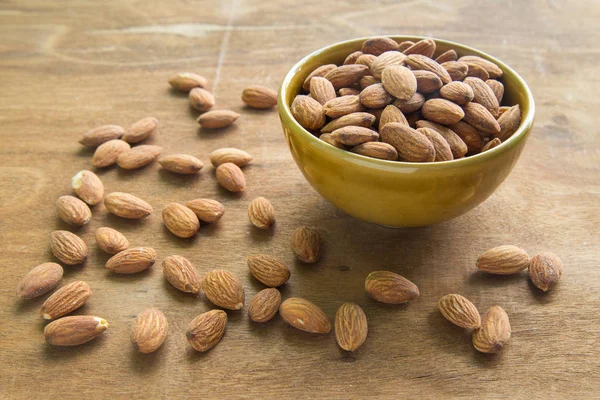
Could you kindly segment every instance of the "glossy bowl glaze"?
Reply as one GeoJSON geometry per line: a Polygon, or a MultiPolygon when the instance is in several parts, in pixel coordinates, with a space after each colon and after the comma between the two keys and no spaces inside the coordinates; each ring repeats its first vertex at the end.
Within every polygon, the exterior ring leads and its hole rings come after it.
{"type": "MultiPolygon", "coordinates": [[[[503,103],[510,105],[519,104],[522,112],[522,122],[517,131],[505,142],[489,151],[461,159],[443,162],[415,163],[380,160],[341,150],[322,141],[298,124],[291,114],[290,106],[308,74],[320,65],[332,63],[341,64],[347,55],[361,48],[362,43],[368,38],[359,38],[330,46],[317,51],[300,60],[289,72],[284,79],[279,92],[278,109],[285,136],[294,160],[307,180],[320,195],[344,212],[358,219],[387,226],[400,227],[426,226],[449,220],[467,212],[488,198],[508,176],[519,157],[533,126],[535,106],[532,94],[526,83],[515,71],[499,60],[485,53],[463,45],[434,38],[437,46],[436,55],[452,48],[460,55],[477,55],[493,62],[504,71],[501,80],[505,88],[503,103]]],[[[415,36],[389,36],[399,42],[406,40],[418,41],[424,38],[415,36]]]]}

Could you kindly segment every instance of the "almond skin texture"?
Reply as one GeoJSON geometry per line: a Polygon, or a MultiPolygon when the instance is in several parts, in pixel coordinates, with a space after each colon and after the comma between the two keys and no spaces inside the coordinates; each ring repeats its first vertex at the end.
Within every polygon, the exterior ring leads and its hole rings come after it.
{"type": "Polygon", "coordinates": [[[412,72],[416,79],[417,83],[417,91],[423,94],[427,94],[435,92],[439,90],[443,85],[443,83],[439,76],[434,73],[430,71],[422,70],[417,70],[412,72]]]}
{"type": "Polygon", "coordinates": [[[488,74],[490,78],[497,78],[502,76],[502,71],[497,65],[490,61],[484,59],[478,56],[463,56],[457,61],[465,63],[470,66],[475,65],[482,67],[488,74]]]}
{"type": "Polygon", "coordinates": [[[400,109],[403,113],[411,113],[417,111],[421,108],[425,101],[423,94],[416,92],[410,99],[402,101],[403,100],[398,100],[394,101],[393,105],[400,109]]]}
{"type": "Polygon", "coordinates": [[[253,276],[259,281],[269,287],[278,287],[286,283],[290,276],[290,272],[287,266],[277,258],[269,255],[261,254],[248,257],[247,262],[248,267],[253,276]]]}
{"type": "Polygon", "coordinates": [[[390,65],[385,68],[382,73],[381,78],[383,86],[390,94],[401,101],[410,99],[417,92],[417,80],[414,74],[406,67],[399,65],[390,65]]]}
{"type": "Polygon", "coordinates": [[[484,81],[478,78],[470,77],[466,77],[463,82],[471,87],[473,91],[474,95],[472,101],[480,104],[484,106],[494,117],[498,117],[499,109],[499,104],[495,94],[491,87],[487,85],[484,81]]]}
{"type": "Polygon", "coordinates": [[[470,329],[478,329],[481,325],[481,317],[476,307],[466,298],[458,294],[449,294],[442,297],[438,302],[438,304],[440,311],[445,318],[452,323],[460,327],[470,329]]]}
{"type": "Polygon", "coordinates": [[[342,128],[348,126],[356,126],[363,127],[367,128],[372,126],[375,121],[375,116],[369,113],[365,112],[358,112],[354,113],[348,114],[336,119],[332,120],[321,129],[321,133],[330,133],[337,129],[342,128]]]}
{"type": "Polygon", "coordinates": [[[241,97],[243,102],[247,105],[252,108],[261,109],[265,109],[274,107],[277,103],[277,92],[267,87],[259,85],[253,85],[244,89],[241,97]]]}
{"type": "Polygon", "coordinates": [[[310,73],[305,80],[303,84],[303,88],[305,92],[309,92],[310,90],[310,83],[312,78],[316,76],[321,77],[323,77],[328,73],[333,70],[337,68],[337,65],[333,64],[326,64],[328,65],[324,65],[320,66],[310,73]]]}
{"type": "Polygon", "coordinates": [[[365,108],[362,104],[359,96],[353,95],[348,96],[338,97],[329,101],[323,105],[322,109],[325,114],[326,115],[332,118],[338,118],[348,114],[365,111],[365,108]]]}
{"type": "Polygon", "coordinates": [[[468,67],[467,77],[473,77],[478,78],[484,81],[489,79],[490,77],[488,72],[482,67],[478,65],[474,64],[469,64],[468,67]]]}
{"type": "Polygon", "coordinates": [[[450,61],[456,61],[458,57],[457,58],[457,53],[452,49],[451,49],[447,51],[438,56],[438,57],[434,60],[440,64],[450,61]]]}
{"type": "Polygon", "coordinates": [[[563,267],[560,259],[555,253],[540,253],[532,258],[529,267],[529,277],[533,284],[542,291],[546,292],[554,287],[559,281],[563,272],[563,267]]]}
{"type": "Polygon", "coordinates": [[[70,196],[60,196],[56,203],[57,211],[60,218],[67,224],[75,226],[82,226],[88,223],[92,216],[91,210],[86,203],[76,197],[70,196]]]}
{"type": "Polygon", "coordinates": [[[108,328],[108,322],[102,318],[84,315],[82,316],[72,316],[61,318],[48,324],[44,329],[44,336],[48,344],[58,346],[74,346],[86,343],[97,337],[108,328]]]}
{"type": "Polygon", "coordinates": [[[200,227],[200,224],[198,218],[194,212],[188,208],[175,202],[167,204],[162,212],[163,221],[166,227],[175,235],[181,238],[189,238],[197,234],[200,227]]]}
{"type": "Polygon", "coordinates": [[[124,134],[124,130],[121,126],[113,125],[103,125],[90,130],[82,135],[82,137],[79,141],[79,143],[87,147],[94,148],[110,140],[118,139],[124,134]]]}
{"type": "Polygon", "coordinates": [[[205,89],[201,88],[193,88],[189,93],[189,101],[191,106],[195,109],[202,112],[207,111],[212,108],[215,104],[215,99],[212,93],[205,89]]]}
{"type": "Polygon", "coordinates": [[[464,112],[461,107],[454,103],[444,99],[434,98],[426,101],[423,105],[421,111],[424,118],[433,122],[441,124],[452,124],[461,120],[464,116],[464,112]]]}
{"type": "Polygon", "coordinates": [[[163,270],[163,274],[170,284],[177,289],[185,293],[199,294],[201,285],[201,278],[197,270],[191,262],[187,258],[177,255],[173,255],[165,258],[162,263],[163,270]]]}
{"type": "Polygon", "coordinates": [[[387,123],[394,122],[402,123],[408,126],[408,122],[406,118],[400,109],[393,105],[389,105],[384,108],[379,119],[379,130],[381,130],[387,123]]]}
{"type": "Polygon", "coordinates": [[[439,124],[433,122],[422,120],[416,121],[416,126],[419,128],[427,128],[432,129],[438,132],[446,141],[449,145],[455,160],[462,157],[467,153],[468,149],[467,145],[461,139],[455,132],[448,128],[439,124]]]}
{"type": "Polygon", "coordinates": [[[450,125],[449,124],[449,128],[458,135],[465,144],[466,144],[468,153],[473,154],[479,153],[483,147],[483,138],[479,131],[470,125],[462,121],[460,121],[454,124],[450,125]]]}
{"type": "Polygon", "coordinates": [[[124,141],[131,144],[141,142],[147,139],[156,133],[158,129],[158,119],[151,117],[147,117],[138,121],[129,127],[121,139],[124,141]]]}
{"type": "Polygon", "coordinates": [[[495,136],[502,141],[504,141],[514,134],[518,128],[520,124],[521,120],[521,114],[519,105],[514,105],[516,106],[511,107],[499,117],[498,122],[500,128],[500,132],[495,136]]]}
{"type": "Polygon", "coordinates": [[[388,51],[378,56],[372,63],[370,67],[370,71],[375,78],[380,79],[383,71],[385,68],[391,65],[403,65],[404,61],[406,57],[403,53],[396,51],[388,51]]]}
{"type": "Polygon", "coordinates": [[[315,263],[320,259],[323,245],[323,240],[318,230],[312,227],[303,226],[295,229],[291,238],[291,244],[292,250],[298,260],[304,263],[315,263]]]}
{"type": "Polygon", "coordinates": [[[452,80],[446,69],[434,60],[426,56],[418,54],[411,54],[406,57],[405,62],[408,65],[414,70],[423,70],[432,72],[438,76],[441,80],[443,84],[449,84],[452,80]]]}
{"type": "Polygon", "coordinates": [[[120,154],[117,160],[117,165],[122,168],[127,170],[131,170],[140,168],[150,164],[159,157],[163,149],[161,146],[149,145],[140,145],[120,154]]]}
{"type": "Polygon", "coordinates": [[[44,319],[51,320],[61,317],[83,306],[92,293],[87,283],[82,281],[75,281],[60,288],[47,299],[42,305],[40,314],[44,319]]]}
{"type": "Polygon", "coordinates": [[[310,93],[313,99],[317,100],[320,104],[324,104],[330,100],[336,98],[336,91],[331,82],[323,77],[314,77],[311,82],[310,89],[310,93]]]}
{"type": "Polygon", "coordinates": [[[473,332],[472,339],[474,347],[480,352],[485,353],[496,353],[502,350],[511,335],[511,328],[508,315],[506,313],[500,306],[493,306],[483,315],[481,323],[481,328],[477,329],[473,332]]]}
{"type": "Polygon", "coordinates": [[[343,350],[350,351],[355,351],[365,342],[368,332],[368,325],[366,315],[360,306],[354,303],[350,303],[349,302],[341,305],[339,309],[337,310],[334,323],[336,340],[338,344],[343,350]]]}
{"type": "Polygon", "coordinates": [[[281,303],[281,295],[278,289],[274,288],[267,288],[257,293],[252,299],[249,304],[248,311],[248,315],[253,322],[264,323],[272,319],[277,313],[281,303]]]}
{"type": "Polygon", "coordinates": [[[139,247],[135,248],[131,248],[118,253],[110,258],[106,263],[105,267],[115,273],[122,274],[134,274],[145,270],[151,267],[155,263],[156,257],[156,252],[153,248],[145,247],[139,247]]]}
{"type": "Polygon", "coordinates": [[[495,95],[499,104],[501,104],[503,97],[504,91],[504,87],[502,83],[494,79],[489,79],[485,81],[487,85],[491,88],[495,95]]]}
{"type": "Polygon", "coordinates": [[[330,133],[324,133],[319,136],[319,139],[331,145],[340,149],[346,149],[346,146],[338,142],[334,139],[332,138],[330,133]]]}
{"type": "Polygon", "coordinates": [[[151,206],[146,202],[139,198],[130,194],[119,192],[111,192],[104,199],[104,204],[109,212],[120,217],[130,219],[139,219],[144,218],[151,214],[153,210],[151,206]]]}
{"type": "Polygon", "coordinates": [[[494,148],[501,144],[502,143],[500,139],[496,138],[495,138],[490,141],[483,147],[481,151],[483,152],[494,148]]]}
{"type": "Polygon", "coordinates": [[[371,75],[366,75],[361,78],[359,85],[363,90],[368,86],[380,83],[380,80],[371,75]]]}
{"type": "Polygon", "coordinates": [[[374,271],[369,274],[365,281],[365,289],[370,296],[377,301],[389,304],[399,304],[407,302],[420,296],[419,288],[416,285],[400,275],[389,271],[374,271]]]}
{"type": "Polygon", "coordinates": [[[359,97],[361,102],[365,107],[370,108],[380,108],[384,107],[389,104],[394,100],[394,97],[386,91],[381,83],[376,83],[378,84],[371,85],[361,91],[359,97]]]}
{"type": "Polygon", "coordinates": [[[217,306],[231,310],[239,310],[243,308],[245,295],[244,290],[238,278],[232,272],[221,269],[210,271],[202,281],[202,290],[205,294],[208,300],[217,306]]]}
{"type": "Polygon", "coordinates": [[[168,81],[171,86],[175,89],[184,92],[188,92],[192,89],[196,87],[208,88],[209,83],[207,79],[200,75],[193,73],[187,72],[179,73],[171,77],[168,81]]]}
{"type": "Polygon", "coordinates": [[[227,162],[232,163],[236,165],[240,168],[250,163],[253,159],[251,155],[244,151],[236,148],[222,148],[212,152],[210,155],[210,161],[213,166],[217,167],[222,164],[227,162]]]}
{"type": "Polygon", "coordinates": [[[411,162],[432,162],[435,158],[435,150],[433,145],[426,136],[412,128],[401,123],[392,122],[385,125],[381,131],[381,140],[391,145],[397,150],[400,160],[411,162]]]}
{"type": "Polygon", "coordinates": [[[316,100],[310,97],[298,94],[292,102],[291,109],[292,114],[298,123],[307,130],[316,130],[320,128],[324,125],[326,120],[322,105],[316,100]]]}
{"type": "Polygon", "coordinates": [[[347,146],[355,146],[364,143],[377,141],[379,138],[379,134],[375,131],[371,129],[362,127],[352,126],[345,126],[347,127],[340,128],[336,130],[331,133],[331,138],[337,142],[347,146]]]}
{"type": "Polygon", "coordinates": [[[216,170],[216,177],[218,182],[222,187],[231,192],[235,193],[244,191],[246,187],[246,180],[244,175],[240,168],[236,165],[232,163],[226,163],[219,165],[216,170]]]}
{"type": "Polygon", "coordinates": [[[352,64],[356,64],[356,60],[362,55],[363,55],[362,51],[355,51],[347,56],[344,61],[343,64],[343,65],[352,64]]]}
{"type": "Polygon", "coordinates": [[[453,81],[462,81],[467,75],[469,68],[467,64],[461,62],[453,61],[448,61],[450,62],[445,62],[441,64],[443,68],[447,71],[453,81]]]}
{"type": "Polygon", "coordinates": [[[248,215],[251,223],[255,226],[260,229],[269,229],[275,222],[275,213],[274,209],[272,205],[266,198],[262,197],[258,197],[252,201],[249,205],[248,210],[248,215]]]}
{"type": "Polygon", "coordinates": [[[19,283],[16,290],[17,296],[21,299],[33,299],[49,292],[58,285],[63,275],[63,268],[57,263],[48,262],[38,265],[27,273],[19,283]]]}
{"type": "Polygon", "coordinates": [[[141,312],[136,318],[133,324],[132,330],[130,335],[130,339],[135,349],[144,354],[151,353],[159,349],[166,339],[168,331],[168,321],[162,312],[155,308],[150,308],[141,312]]]}
{"type": "Polygon", "coordinates": [[[96,174],[88,170],[82,170],[72,177],[71,182],[72,189],[73,189],[77,196],[89,205],[95,205],[102,201],[104,194],[104,187],[102,182],[96,174]]]}
{"type": "Polygon", "coordinates": [[[398,43],[392,39],[387,37],[381,37],[376,37],[365,40],[363,43],[361,50],[363,54],[369,54],[377,56],[385,52],[389,51],[398,50],[398,43]]]}
{"type": "Polygon", "coordinates": [[[171,172],[188,175],[198,173],[203,167],[202,161],[197,158],[190,155],[182,154],[173,154],[171,155],[165,156],[158,159],[159,164],[165,169],[171,172]]]}
{"type": "Polygon", "coordinates": [[[194,212],[200,221],[207,223],[214,223],[218,221],[222,216],[224,214],[225,208],[221,203],[215,200],[209,199],[196,199],[186,202],[186,206],[194,212]]]}
{"type": "Polygon", "coordinates": [[[391,145],[387,143],[381,142],[367,142],[354,147],[350,151],[354,153],[374,158],[394,161],[398,161],[398,154],[395,148],[391,145]]]}
{"type": "Polygon", "coordinates": [[[440,94],[442,97],[455,103],[461,105],[465,104],[473,100],[474,95],[473,90],[470,86],[465,83],[461,82],[454,82],[444,85],[440,90],[440,94]]]}
{"type": "Polygon", "coordinates": [[[369,68],[367,66],[359,64],[351,64],[347,65],[343,65],[336,68],[327,73],[324,78],[330,81],[335,89],[337,90],[344,87],[349,87],[359,82],[362,77],[366,72],[369,68]]]}
{"type": "Polygon", "coordinates": [[[436,46],[435,42],[431,39],[424,39],[415,43],[411,46],[402,52],[406,55],[417,54],[422,55],[426,57],[432,57],[435,52],[436,46]]]}
{"type": "Polygon", "coordinates": [[[491,249],[482,254],[477,260],[476,265],[480,270],[491,274],[504,275],[516,274],[529,267],[530,263],[530,258],[524,250],[516,246],[510,245],[503,245],[491,249]]]}
{"type": "Polygon", "coordinates": [[[75,265],[83,263],[87,257],[88,253],[88,249],[84,241],[76,235],[68,231],[58,230],[51,233],[50,243],[52,252],[56,258],[68,265],[75,265]]]}
{"type": "Polygon", "coordinates": [[[123,234],[116,230],[108,227],[102,227],[97,229],[95,234],[95,238],[99,248],[105,252],[111,254],[115,254],[127,249],[129,246],[129,242],[123,234]]]}
{"type": "Polygon", "coordinates": [[[97,147],[92,158],[92,165],[97,168],[102,168],[110,166],[115,164],[120,154],[127,151],[131,148],[128,142],[118,139],[114,139],[104,143],[97,147]]]}
{"type": "Polygon", "coordinates": [[[279,312],[282,317],[287,323],[296,328],[307,332],[323,334],[330,332],[331,328],[331,323],[323,311],[313,303],[303,298],[289,298],[280,305],[279,312]]]}
{"type": "Polygon", "coordinates": [[[202,128],[211,129],[218,129],[227,127],[234,123],[241,115],[231,110],[213,110],[204,113],[198,117],[196,121],[197,121],[202,128]]]}
{"type": "Polygon", "coordinates": [[[217,345],[224,335],[227,322],[227,314],[221,310],[212,310],[195,317],[189,324],[186,333],[186,337],[191,346],[196,350],[200,352],[204,352],[212,348],[217,345]]]}
{"type": "Polygon", "coordinates": [[[441,134],[434,130],[429,128],[418,128],[417,130],[426,136],[430,140],[434,147],[435,151],[435,162],[446,161],[454,159],[451,149],[448,143],[441,134]]]}
{"type": "Polygon", "coordinates": [[[400,43],[397,50],[403,52],[415,44],[414,42],[410,41],[407,40],[400,43]]]}
{"type": "Polygon", "coordinates": [[[359,95],[361,91],[355,88],[342,88],[338,90],[338,92],[339,96],[354,95],[359,95]]]}

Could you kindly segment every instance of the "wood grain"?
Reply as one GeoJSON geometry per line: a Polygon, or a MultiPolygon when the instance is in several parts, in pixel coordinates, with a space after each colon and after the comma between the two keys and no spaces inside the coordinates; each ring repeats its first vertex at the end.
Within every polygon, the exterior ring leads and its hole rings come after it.
{"type": "Polygon", "coordinates": [[[5,1],[0,4],[0,265],[4,277],[0,289],[0,399],[151,398],[457,398],[594,398],[600,383],[600,295],[599,241],[600,160],[597,115],[599,101],[597,24],[600,6],[591,0],[573,6],[557,0],[518,2],[460,0],[451,2],[415,1],[344,2],[235,0],[231,1],[107,1],[5,1]],[[253,83],[277,88],[285,72],[302,56],[327,44],[355,37],[388,33],[424,34],[461,42],[494,54],[520,72],[533,89],[537,102],[537,123],[530,141],[512,175],[488,201],[464,216],[438,226],[395,230],[366,224],[342,214],[318,196],[303,179],[286,148],[276,112],[248,110],[239,99],[243,88],[253,83]],[[44,324],[37,312],[44,299],[19,302],[14,294],[17,283],[30,268],[53,259],[47,244],[51,230],[69,228],[56,217],[54,200],[70,191],[70,178],[79,170],[91,167],[91,152],[77,144],[79,133],[107,122],[127,126],[148,115],[160,120],[160,134],[150,141],[165,147],[165,153],[190,153],[206,163],[198,177],[184,177],[165,172],[156,163],[137,172],[112,169],[98,172],[108,191],[126,191],[148,200],[156,212],[145,221],[127,221],[108,215],[102,205],[94,207],[92,223],[78,231],[90,247],[90,258],[83,267],[65,267],[64,283],[79,279],[88,282],[94,294],[78,313],[103,316],[111,325],[103,337],[79,348],[62,349],[46,346],[42,334],[44,324]],[[369,338],[354,355],[339,351],[332,334],[317,337],[286,326],[279,317],[266,324],[251,324],[245,312],[228,312],[229,322],[223,342],[204,355],[191,350],[183,334],[191,318],[212,308],[203,298],[195,298],[173,289],[162,277],[160,263],[167,255],[180,254],[194,262],[202,274],[216,267],[234,270],[244,281],[247,301],[263,287],[247,273],[246,256],[258,253],[274,254],[290,265],[293,275],[283,289],[283,297],[302,296],[319,305],[331,319],[343,301],[361,304],[369,320],[369,338]],[[472,347],[469,334],[445,321],[436,308],[437,299],[450,292],[463,293],[483,311],[496,303],[507,309],[514,330],[508,347],[498,356],[479,355],[472,347]],[[493,278],[475,271],[475,258],[490,247],[508,243],[522,246],[531,254],[550,250],[563,258],[564,278],[553,292],[543,295],[530,285],[525,275],[493,278]],[[210,78],[218,105],[242,113],[236,125],[218,133],[199,130],[185,96],[169,90],[166,80],[173,73],[190,70],[210,78]],[[102,267],[108,258],[94,243],[94,230],[105,225],[121,230],[134,246],[153,246],[159,253],[158,265],[136,276],[115,276],[102,267]],[[160,210],[171,201],[181,202],[199,197],[216,198],[227,207],[222,220],[189,240],[175,238],[161,223],[160,210]],[[375,269],[390,269],[418,284],[423,296],[408,305],[384,306],[369,299],[362,288],[365,276],[375,269]],[[207,157],[211,151],[230,145],[250,151],[255,161],[245,169],[249,188],[241,197],[219,189],[207,157]],[[136,314],[152,305],[163,311],[171,324],[166,344],[154,355],[137,355],[127,338],[136,314]],[[292,230],[302,224],[319,226],[325,234],[326,252],[315,266],[295,263],[289,244],[292,230]],[[258,231],[246,217],[248,203],[258,195],[271,199],[278,217],[273,231],[258,231]]]}

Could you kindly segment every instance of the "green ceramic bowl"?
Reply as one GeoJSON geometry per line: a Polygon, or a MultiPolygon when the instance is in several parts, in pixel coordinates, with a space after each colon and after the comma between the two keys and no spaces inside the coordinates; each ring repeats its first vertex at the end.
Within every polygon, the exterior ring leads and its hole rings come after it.
{"type": "MultiPolygon", "coordinates": [[[[453,49],[460,55],[477,55],[494,62],[503,70],[502,82],[505,88],[503,103],[509,105],[519,104],[522,111],[522,122],[517,131],[505,142],[489,151],[465,158],[445,162],[425,163],[396,162],[370,158],[339,149],[322,141],[298,124],[291,114],[290,106],[308,74],[320,65],[332,63],[341,64],[347,55],[360,49],[365,37],[335,44],[317,51],[300,60],[289,72],[284,79],[279,92],[278,109],[285,136],[294,160],[307,180],[320,195],[344,212],[358,219],[387,226],[400,227],[426,226],[449,220],[467,212],[488,198],[506,178],[513,168],[523,149],[533,125],[535,108],[533,96],[525,81],[510,67],[490,55],[463,45],[447,41],[434,39],[437,45],[436,56],[449,49],[453,49]]],[[[415,36],[391,36],[398,42],[406,40],[418,41],[424,38],[415,36]]]]}

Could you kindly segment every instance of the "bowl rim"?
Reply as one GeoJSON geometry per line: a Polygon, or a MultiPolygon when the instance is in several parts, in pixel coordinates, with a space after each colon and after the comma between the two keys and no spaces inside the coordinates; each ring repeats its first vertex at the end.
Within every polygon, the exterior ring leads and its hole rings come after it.
{"type": "Polygon", "coordinates": [[[479,56],[495,63],[502,69],[511,73],[525,90],[525,99],[529,106],[526,114],[522,116],[521,122],[516,132],[508,139],[490,150],[467,157],[445,161],[418,163],[414,162],[383,160],[354,153],[331,145],[321,140],[299,124],[292,115],[289,103],[289,86],[294,76],[312,59],[335,49],[367,40],[382,35],[357,38],[335,43],[317,50],[302,58],[288,71],[283,80],[278,93],[278,111],[284,124],[290,124],[297,129],[290,129],[294,135],[297,130],[319,149],[337,157],[348,157],[357,161],[373,163],[387,169],[395,166],[399,168],[414,167],[429,169],[437,169],[471,165],[497,157],[514,147],[525,138],[533,125],[535,110],[535,103],[532,92],[526,82],[517,72],[504,62],[484,52],[463,44],[438,38],[412,35],[384,35],[397,41],[431,39],[437,43],[458,48],[473,55],[479,56]]]}

